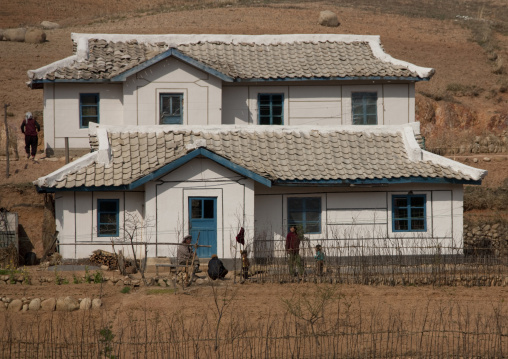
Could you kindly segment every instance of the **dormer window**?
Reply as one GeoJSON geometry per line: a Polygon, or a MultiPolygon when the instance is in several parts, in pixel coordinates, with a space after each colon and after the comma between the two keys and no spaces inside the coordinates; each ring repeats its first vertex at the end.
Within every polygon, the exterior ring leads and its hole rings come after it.
{"type": "Polygon", "coordinates": [[[261,125],[283,125],[283,116],[284,94],[258,94],[258,123],[261,125]]]}
{"type": "Polygon", "coordinates": [[[377,125],[377,92],[352,92],[352,121],[353,125],[377,125]]]}
{"type": "Polygon", "coordinates": [[[160,93],[160,124],[183,124],[183,93],[160,93]]]}

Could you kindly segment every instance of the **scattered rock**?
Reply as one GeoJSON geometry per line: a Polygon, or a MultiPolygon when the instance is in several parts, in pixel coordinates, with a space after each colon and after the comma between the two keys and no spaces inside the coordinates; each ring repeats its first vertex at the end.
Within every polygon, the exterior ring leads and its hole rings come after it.
{"type": "Polygon", "coordinates": [[[15,28],[13,29],[8,29],[4,30],[3,35],[4,38],[8,41],[24,42],[25,38],[26,28],[15,28]]]}
{"type": "Polygon", "coordinates": [[[56,300],[53,298],[48,298],[50,299],[43,300],[41,303],[41,309],[45,311],[54,311],[56,306],[56,300]]]}
{"type": "Polygon", "coordinates": [[[319,21],[318,21],[321,26],[334,27],[336,27],[340,25],[340,23],[338,19],[337,14],[331,11],[327,10],[320,12],[319,21]]]}
{"type": "Polygon", "coordinates": [[[31,301],[30,300],[29,307],[28,305],[30,311],[38,311],[41,307],[41,300],[38,298],[36,298],[31,301]]]}
{"type": "Polygon", "coordinates": [[[102,306],[102,302],[101,299],[96,298],[92,300],[92,309],[98,309],[102,306]]]}
{"type": "Polygon", "coordinates": [[[29,309],[29,305],[27,304],[23,304],[22,309],[23,312],[27,312],[29,309]]]}
{"type": "Polygon", "coordinates": [[[491,160],[491,158],[489,157],[485,157],[484,156],[483,161],[488,162],[492,161],[491,160]]]}
{"type": "Polygon", "coordinates": [[[80,309],[83,310],[89,310],[91,308],[92,304],[92,300],[89,298],[85,298],[81,301],[80,305],[80,309]]]}
{"type": "Polygon", "coordinates": [[[60,27],[61,26],[57,23],[48,21],[42,21],[41,24],[42,28],[45,29],[56,29],[60,27]]]}
{"type": "Polygon", "coordinates": [[[109,270],[109,266],[105,265],[101,265],[100,268],[100,269],[105,271],[109,270]]]}
{"type": "Polygon", "coordinates": [[[25,42],[30,43],[42,43],[46,41],[46,33],[43,31],[39,29],[29,29],[26,31],[25,38],[25,42]]]}
{"type": "Polygon", "coordinates": [[[59,311],[74,311],[80,308],[80,304],[77,300],[69,296],[64,298],[61,297],[57,299],[56,304],[56,310],[59,311]]]}
{"type": "Polygon", "coordinates": [[[11,311],[17,312],[21,310],[23,305],[22,301],[18,299],[14,299],[9,303],[8,310],[11,311]]]}
{"type": "Polygon", "coordinates": [[[478,160],[475,156],[475,158],[473,158],[473,162],[476,163],[478,162],[478,160]]]}

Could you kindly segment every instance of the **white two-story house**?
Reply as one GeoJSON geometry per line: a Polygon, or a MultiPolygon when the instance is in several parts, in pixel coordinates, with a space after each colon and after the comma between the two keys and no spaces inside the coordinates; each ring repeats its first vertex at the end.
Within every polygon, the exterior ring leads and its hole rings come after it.
{"type": "Polygon", "coordinates": [[[135,237],[149,257],[171,256],[177,243],[188,233],[210,247],[199,249],[203,257],[216,253],[223,258],[234,258],[239,248],[234,237],[243,226],[246,240],[256,259],[284,255],[284,240],[290,224],[301,226],[312,244],[320,243],[328,249],[363,248],[369,255],[381,255],[380,242],[386,248],[406,248],[407,254],[421,254],[437,250],[458,254],[462,245],[463,184],[479,184],[487,172],[424,151],[419,144],[419,125],[415,120],[415,82],[429,80],[435,71],[392,58],[383,51],[378,36],[334,35],[141,35],[73,34],[74,55],[28,73],[31,88],[44,90],[44,137],[47,154],[62,154],[68,142],[68,151],[86,153],[81,158],[34,182],[40,192],[55,192],[56,224],[64,258],[84,258],[97,248],[110,248],[111,241],[120,243],[133,220],[140,228],[135,237]]]}

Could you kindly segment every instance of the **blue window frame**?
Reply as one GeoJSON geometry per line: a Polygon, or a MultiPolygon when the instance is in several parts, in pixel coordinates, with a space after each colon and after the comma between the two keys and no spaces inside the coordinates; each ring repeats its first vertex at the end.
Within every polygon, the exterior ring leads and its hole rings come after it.
{"type": "Polygon", "coordinates": [[[392,230],[395,232],[421,232],[426,231],[426,195],[392,195],[392,230]]]}
{"type": "Polygon", "coordinates": [[[160,124],[183,124],[183,93],[160,93],[160,124]]]}
{"type": "Polygon", "coordinates": [[[288,231],[290,226],[294,225],[298,227],[302,226],[304,233],[321,233],[321,197],[292,197],[287,199],[288,211],[288,231]]]}
{"type": "Polygon", "coordinates": [[[99,123],[99,106],[100,98],[98,93],[81,93],[80,96],[80,128],[89,128],[89,122],[99,123]]]}
{"type": "Polygon", "coordinates": [[[284,94],[258,94],[258,123],[261,125],[283,125],[283,116],[284,98],[284,94]]]}
{"type": "Polygon", "coordinates": [[[377,125],[377,92],[353,92],[352,95],[352,121],[354,125],[377,125]]]}
{"type": "Polygon", "coordinates": [[[97,206],[97,233],[98,237],[119,237],[119,199],[98,199],[97,206]]]}

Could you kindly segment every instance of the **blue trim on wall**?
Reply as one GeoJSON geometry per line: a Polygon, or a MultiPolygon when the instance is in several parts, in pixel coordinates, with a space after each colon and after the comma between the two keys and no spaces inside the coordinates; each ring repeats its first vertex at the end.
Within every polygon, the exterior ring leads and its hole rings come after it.
{"type": "Polygon", "coordinates": [[[163,53],[155,56],[151,59],[146,61],[141,64],[130,69],[112,78],[111,81],[115,82],[118,81],[126,81],[127,77],[137,73],[165,59],[170,57],[174,57],[193,66],[198,68],[203,71],[221,79],[226,82],[233,82],[233,78],[230,77],[190,57],[185,55],[176,49],[172,48],[163,53]]]}
{"type": "Polygon", "coordinates": [[[427,199],[425,194],[421,194],[403,195],[397,194],[399,195],[392,195],[392,232],[427,232],[427,199]],[[419,220],[423,221],[423,229],[414,229],[412,220],[419,220]],[[413,206],[412,201],[413,198],[423,198],[423,204],[421,207],[417,206],[413,206]],[[396,217],[395,212],[396,209],[406,209],[406,217],[396,217]],[[406,199],[406,206],[395,206],[395,199],[402,198],[406,199]],[[396,221],[402,222],[406,222],[408,229],[396,229],[396,221]],[[418,209],[423,209],[423,217],[417,217],[413,216],[413,211],[416,211],[418,209]]]}
{"type": "Polygon", "coordinates": [[[345,186],[356,185],[384,185],[408,183],[418,183],[441,184],[458,184],[481,185],[482,180],[474,181],[476,180],[461,180],[445,178],[419,177],[414,176],[410,177],[391,178],[373,179],[339,180],[341,179],[333,180],[276,180],[272,183],[275,185],[302,186],[310,185],[315,186],[326,186],[330,185],[332,186],[341,185],[345,186]]]}
{"type": "Polygon", "coordinates": [[[97,199],[97,237],[119,237],[119,217],[120,213],[119,208],[119,199],[97,199]],[[115,228],[115,234],[109,233],[101,233],[101,225],[107,225],[108,223],[100,223],[101,214],[106,214],[104,213],[114,214],[116,219],[115,228]],[[105,203],[107,202],[114,203],[116,208],[115,207],[115,211],[100,211],[101,203],[105,203]]]}
{"type": "Polygon", "coordinates": [[[367,77],[355,76],[351,76],[349,77],[296,77],[274,78],[250,78],[246,79],[240,78],[235,78],[233,82],[276,82],[299,81],[343,81],[360,80],[377,81],[375,80],[384,81],[411,81],[409,82],[430,81],[430,78],[408,77],[398,77],[388,76],[384,77],[378,76],[367,77]]]}

